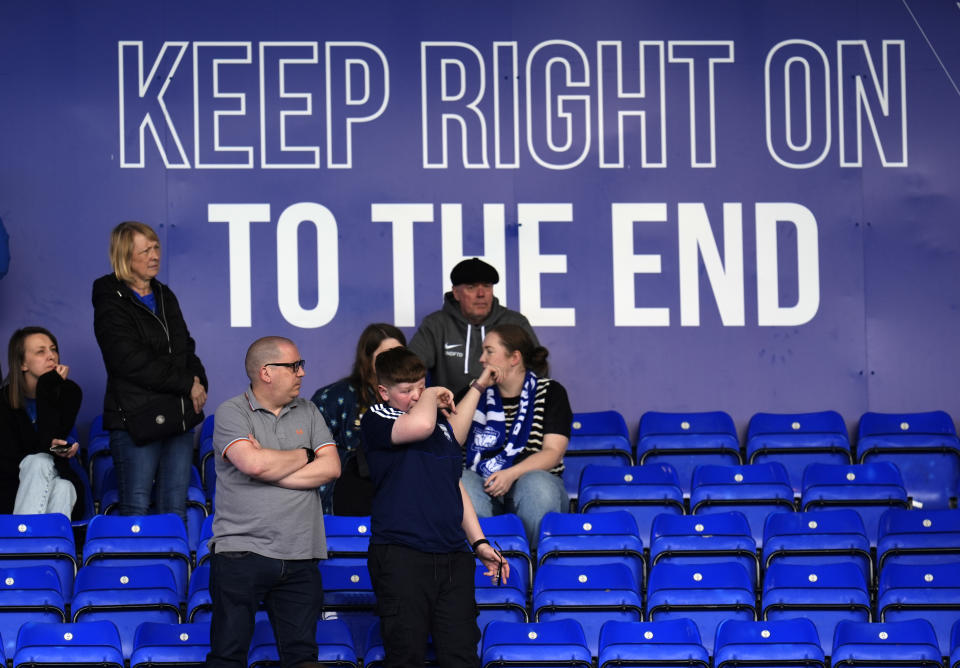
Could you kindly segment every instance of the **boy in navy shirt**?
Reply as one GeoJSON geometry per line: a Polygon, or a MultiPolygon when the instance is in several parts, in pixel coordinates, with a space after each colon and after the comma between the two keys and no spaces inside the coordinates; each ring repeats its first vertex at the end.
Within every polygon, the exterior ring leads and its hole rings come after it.
{"type": "Polygon", "coordinates": [[[368,567],[376,595],[387,668],[423,666],[428,635],[432,635],[438,661],[444,668],[478,667],[477,644],[479,640],[474,593],[474,553],[487,568],[486,576],[507,578],[510,567],[484,537],[473,507],[460,481],[462,469],[461,444],[468,434],[475,408],[483,391],[495,382],[497,369],[488,367],[456,407],[451,390],[441,387],[425,388],[426,367],[411,350],[401,347],[381,353],[376,360],[379,393],[384,402],[371,407],[361,419],[362,440],[375,490],[372,508],[372,533],[368,555],[368,567]]]}

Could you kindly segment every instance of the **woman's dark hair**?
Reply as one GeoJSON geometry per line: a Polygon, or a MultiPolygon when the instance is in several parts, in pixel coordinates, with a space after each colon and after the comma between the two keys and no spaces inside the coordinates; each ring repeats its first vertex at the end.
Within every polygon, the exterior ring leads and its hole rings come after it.
{"type": "Polygon", "coordinates": [[[426,377],[427,370],[422,360],[414,353],[406,347],[399,347],[385,351],[378,356],[375,365],[379,384],[387,387],[401,383],[414,383],[426,377]]]}
{"type": "Polygon", "coordinates": [[[59,350],[57,339],[50,331],[45,328],[37,326],[28,326],[16,330],[12,335],[8,344],[8,362],[9,372],[5,389],[8,405],[15,410],[22,408],[25,402],[25,386],[24,375],[20,368],[25,358],[25,341],[27,337],[36,334],[43,334],[50,338],[55,348],[59,350]]]}
{"type": "Polygon", "coordinates": [[[547,359],[549,352],[544,346],[535,346],[528,332],[520,326],[512,324],[498,324],[488,329],[487,333],[497,333],[509,354],[518,351],[521,355],[525,368],[532,371],[539,377],[546,377],[550,374],[547,359]]]}
{"type": "Polygon", "coordinates": [[[367,408],[380,402],[380,398],[376,391],[377,378],[372,361],[373,354],[383,341],[389,338],[396,339],[404,347],[407,343],[404,333],[394,326],[386,323],[374,323],[367,326],[360,335],[357,344],[355,358],[351,373],[346,380],[359,392],[359,405],[361,412],[367,408]]]}

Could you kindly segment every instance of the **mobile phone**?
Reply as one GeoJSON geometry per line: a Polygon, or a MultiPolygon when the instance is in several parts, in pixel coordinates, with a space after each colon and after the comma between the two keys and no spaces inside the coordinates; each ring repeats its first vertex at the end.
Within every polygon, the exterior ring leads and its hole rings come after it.
{"type": "Polygon", "coordinates": [[[68,452],[71,448],[73,444],[65,444],[63,445],[53,445],[49,448],[51,452],[58,453],[63,453],[68,452]]]}

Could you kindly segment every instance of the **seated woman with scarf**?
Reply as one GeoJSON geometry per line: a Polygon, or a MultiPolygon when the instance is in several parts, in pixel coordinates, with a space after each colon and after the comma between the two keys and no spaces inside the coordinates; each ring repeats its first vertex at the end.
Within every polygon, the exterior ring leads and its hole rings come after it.
{"type": "Polygon", "coordinates": [[[566,391],[560,383],[548,378],[547,349],[534,345],[527,332],[519,326],[506,324],[492,327],[486,335],[480,360],[482,367],[495,367],[496,384],[484,389],[475,381],[466,391],[479,391],[481,396],[466,443],[465,468],[462,481],[480,518],[507,513],[516,513],[523,523],[531,546],[535,547],[542,517],[548,512],[569,512],[569,501],[562,479],[564,453],[569,442],[572,414],[566,391]]]}

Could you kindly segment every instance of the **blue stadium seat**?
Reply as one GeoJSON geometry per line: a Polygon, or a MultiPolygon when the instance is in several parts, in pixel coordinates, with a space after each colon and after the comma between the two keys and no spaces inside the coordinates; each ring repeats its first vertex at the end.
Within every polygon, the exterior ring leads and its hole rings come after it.
{"type": "Polygon", "coordinates": [[[752,621],[726,620],[719,625],[716,633],[714,663],[715,668],[781,668],[785,666],[797,666],[807,668],[822,668],[826,665],[824,653],[814,624],[809,619],[799,618],[779,621],[752,621]]]}
{"type": "Polygon", "coordinates": [[[676,471],[685,496],[690,494],[693,469],[699,465],[738,465],[743,463],[740,451],[740,445],[733,419],[726,412],[670,413],[649,411],[642,416],[639,425],[636,460],[639,465],[669,463],[676,471]]]}
{"type": "Polygon", "coordinates": [[[9,568],[0,568],[0,636],[3,640],[0,646],[6,656],[12,657],[15,653],[17,633],[23,624],[30,621],[63,623],[67,621],[65,601],[60,589],[60,581],[56,572],[51,566],[40,565],[9,568]]]}
{"type": "Polygon", "coordinates": [[[592,435],[571,436],[563,458],[564,464],[563,478],[568,495],[574,500],[578,496],[582,471],[589,465],[625,467],[633,465],[632,447],[628,438],[618,434],[590,434],[592,435]]]}
{"type": "MultiPolygon", "coordinates": [[[[349,629],[341,620],[320,620],[317,625],[316,638],[318,645],[318,659],[321,664],[343,668],[355,668],[359,665],[349,629]]],[[[248,668],[261,668],[267,666],[275,666],[279,664],[279,656],[276,646],[276,642],[271,625],[266,619],[255,622],[253,637],[248,655],[248,668]]]]}
{"type": "Polygon", "coordinates": [[[205,563],[192,571],[188,588],[188,594],[186,606],[186,620],[190,623],[209,623],[212,615],[212,601],[209,589],[210,571],[210,563],[205,563]]]}
{"type": "Polygon", "coordinates": [[[887,563],[900,563],[917,564],[954,562],[960,559],[960,509],[918,510],[907,510],[898,508],[886,511],[880,518],[878,528],[877,559],[878,569],[882,570],[887,563]]]}
{"type": "Polygon", "coordinates": [[[934,630],[928,621],[920,618],[908,621],[884,623],[864,623],[844,621],[838,624],[834,635],[831,662],[833,668],[937,668],[942,666],[942,658],[934,630]]]}
{"type": "Polygon", "coordinates": [[[869,587],[858,565],[851,563],[817,564],[788,564],[776,561],[765,572],[761,608],[762,620],[777,621],[802,617],[808,619],[815,625],[819,639],[832,639],[836,625],[843,620],[862,622],[872,622],[872,611],[869,587]]]}
{"type": "Polygon", "coordinates": [[[704,646],[712,656],[715,630],[718,624],[727,619],[736,619],[753,621],[757,619],[756,598],[750,574],[741,564],[732,561],[706,564],[681,564],[661,563],[651,568],[647,586],[646,617],[649,621],[670,620],[680,618],[690,618],[697,624],[704,646]]]}
{"type": "Polygon", "coordinates": [[[611,621],[604,624],[600,633],[598,668],[614,668],[640,666],[648,668],[709,668],[709,655],[701,643],[699,631],[691,619],[675,619],[667,621],[647,622],[631,622],[611,621]]]}
{"type": "Polygon", "coordinates": [[[586,412],[574,412],[571,427],[571,438],[589,435],[621,435],[629,441],[630,436],[626,422],[621,414],[613,409],[604,411],[586,412]]]}
{"type": "Polygon", "coordinates": [[[618,467],[588,466],[582,473],[578,503],[580,513],[593,514],[625,509],[635,517],[640,535],[648,535],[654,517],[662,513],[681,515],[685,512],[683,493],[675,471],[667,464],[652,464],[642,466],[618,467]]]}
{"type": "Polygon", "coordinates": [[[538,543],[538,570],[548,563],[561,563],[567,565],[591,565],[617,562],[630,568],[636,582],[642,586],[645,576],[645,568],[643,556],[643,546],[634,518],[624,511],[588,515],[547,512],[541,523],[541,532],[538,543]]]}
{"type": "Polygon", "coordinates": [[[205,666],[206,656],[210,649],[210,624],[172,624],[152,622],[143,622],[136,630],[134,637],[134,647],[130,662],[130,668],[162,668],[166,666],[180,668],[205,666]]]}
{"type": "Polygon", "coordinates": [[[96,666],[100,668],[124,668],[124,661],[119,633],[109,620],[84,623],[54,623],[28,622],[22,626],[17,637],[17,649],[13,659],[13,668],[30,668],[76,666],[96,666]]]}
{"type": "Polygon", "coordinates": [[[492,583],[491,577],[484,575],[486,568],[483,564],[477,563],[475,573],[475,596],[478,612],[477,624],[482,631],[486,624],[493,620],[525,623],[529,621],[526,605],[527,590],[521,585],[511,571],[511,576],[508,580],[501,583],[492,583]]]}
{"type": "Polygon", "coordinates": [[[833,410],[823,412],[778,414],[768,413],[756,413],[749,421],[745,446],[747,463],[754,464],[776,461],[784,465],[788,473],[795,496],[799,496],[802,488],[802,475],[806,466],[811,463],[853,464],[853,457],[845,423],[841,415],[833,410]]]}
{"type": "Polygon", "coordinates": [[[37,515],[0,515],[0,567],[19,567],[37,565],[48,565],[56,569],[60,582],[60,590],[66,599],[72,595],[75,574],[78,566],[73,530],[69,519],[63,515],[54,513],[37,515]]]}
{"type": "Polygon", "coordinates": [[[639,585],[630,569],[619,563],[571,566],[556,564],[544,564],[538,569],[535,577],[533,599],[533,613],[535,622],[546,622],[566,618],[575,618],[580,624],[592,655],[598,656],[600,628],[607,621],[642,622],[643,608],[639,585]]]}
{"type": "Polygon", "coordinates": [[[209,560],[210,556],[208,541],[213,535],[213,523],[214,515],[210,514],[205,518],[201,527],[199,541],[195,553],[195,566],[201,566],[209,560]]]}
{"type": "Polygon", "coordinates": [[[953,625],[951,632],[951,652],[948,659],[947,668],[960,668],[960,620],[953,625]]]}
{"type": "Polygon", "coordinates": [[[860,568],[868,585],[873,584],[873,568],[869,541],[861,518],[856,511],[848,509],[771,514],[765,523],[762,562],[765,569],[775,562],[810,565],[852,562],[860,568]]]}
{"type": "Polygon", "coordinates": [[[89,524],[83,550],[83,565],[144,564],[162,564],[168,567],[176,579],[177,591],[182,601],[186,599],[191,560],[185,527],[179,516],[172,514],[139,516],[119,516],[97,515],[89,524]]]}
{"type": "Polygon", "coordinates": [[[93,621],[108,620],[115,624],[120,635],[124,657],[129,659],[132,654],[135,630],[140,623],[148,621],[167,623],[180,623],[180,599],[173,574],[168,567],[162,564],[140,565],[139,564],[84,566],[78,572],[70,608],[73,622],[82,623],[93,621]]]}
{"type": "Polygon", "coordinates": [[[730,512],[696,516],[690,515],[679,516],[664,514],[657,516],[654,520],[650,538],[649,557],[651,567],[659,562],[697,564],[718,561],[737,561],[746,568],[753,578],[754,587],[759,586],[760,570],[756,543],[751,534],[749,523],[744,515],[736,510],[730,512]]]}
{"type": "Polygon", "coordinates": [[[952,418],[943,411],[906,414],[868,412],[861,417],[858,432],[857,455],[860,463],[887,461],[896,464],[901,473],[908,495],[928,508],[949,508],[960,478],[960,442],[952,418]]]}
{"type": "Polygon", "coordinates": [[[737,510],[747,517],[753,537],[758,543],[763,540],[763,526],[768,515],[772,513],[791,513],[795,511],[793,491],[785,468],[778,461],[769,463],[738,466],[699,466],[694,470],[690,500],[691,513],[695,515],[708,514],[737,510]]]}
{"type": "Polygon", "coordinates": [[[880,570],[877,595],[877,610],[881,622],[896,622],[920,617],[930,622],[935,630],[941,652],[945,657],[950,651],[950,632],[953,625],[960,617],[960,559],[951,563],[914,565],[906,564],[888,564],[880,570]]]}
{"type": "Polygon", "coordinates": [[[909,508],[907,494],[897,467],[889,462],[876,462],[871,464],[849,465],[810,464],[805,470],[801,506],[803,511],[825,509],[849,508],[857,511],[861,516],[871,547],[876,547],[879,518],[888,508],[909,508]]]}
{"type": "Polygon", "coordinates": [[[352,645],[358,653],[363,654],[367,633],[372,623],[377,619],[376,608],[376,599],[366,565],[330,565],[322,561],[319,566],[322,578],[323,592],[323,618],[329,618],[331,613],[335,613],[335,617],[346,625],[352,635],[352,645]]]}
{"type": "Polygon", "coordinates": [[[485,537],[498,548],[510,564],[511,571],[510,576],[511,584],[519,587],[523,592],[530,593],[532,586],[534,565],[528,540],[522,522],[516,514],[506,513],[489,517],[479,518],[480,525],[485,537]]]}
{"type": "Polygon", "coordinates": [[[328,554],[327,565],[366,565],[367,551],[370,535],[370,517],[325,515],[324,523],[328,554]]]}
{"type": "Polygon", "coordinates": [[[591,668],[592,660],[582,628],[576,620],[568,618],[549,622],[530,623],[490,622],[484,631],[481,646],[481,666],[501,668],[532,666],[539,668],[591,668]]]}

